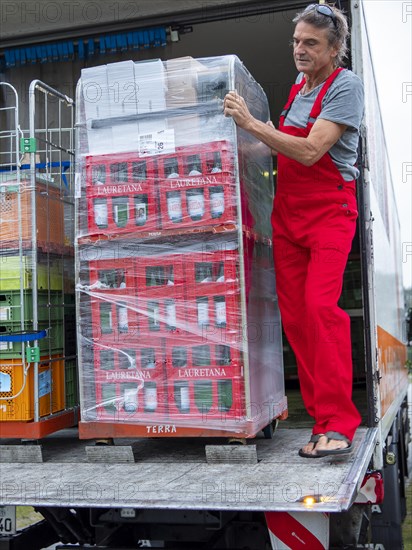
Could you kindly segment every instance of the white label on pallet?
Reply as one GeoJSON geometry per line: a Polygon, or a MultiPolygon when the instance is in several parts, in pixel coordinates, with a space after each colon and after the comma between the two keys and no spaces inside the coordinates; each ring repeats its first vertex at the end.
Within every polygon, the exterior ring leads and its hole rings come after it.
{"type": "Polygon", "coordinates": [[[175,152],[175,138],[173,129],[166,130],[163,130],[159,132],[155,132],[148,134],[140,134],[138,139],[139,143],[139,152],[141,156],[147,156],[175,152]]]}

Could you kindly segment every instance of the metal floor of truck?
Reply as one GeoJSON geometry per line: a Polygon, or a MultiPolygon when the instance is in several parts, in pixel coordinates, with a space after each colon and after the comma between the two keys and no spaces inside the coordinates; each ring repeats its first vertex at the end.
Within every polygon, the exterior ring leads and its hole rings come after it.
{"type": "Polygon", "coordinates": [[[44,506],[182,509],[280,511],[307,511],[309,506],[302,501],[304,496],[313,495],[317,502],[309,507],[315,512],[339,512],[349,508],[366,472],[376,442],[377,430],[364,427],[359,428],[353,442],[353,452],[349,455],[311,459],[300,458],[297,453],[298,449],[308,441],[310,430],[308,419],[300,408],[299,399],[287,392],[289,401],[293,406],[289,419],[281,422],[272,439],[265,439],[261,433],[247,442],[252,457],[257,455],[256,463],[209,463],[206,458],[205,446],[226,443],[220,439],[178,439],[170,438],[127,440],[115,440],[115,447],[95,447],[93,441],[78,440],[77,428],[63,430],[40,441],[37,452],[42,455],[43,462],[36,462],[29,455],[36,456],[36,446],[26,446],[26,462],[20,462],[22,446],[15,440],[0,440],[0,504],[44,506]],[[107,460],[107,449],[114,451],[107,460]],[[94,453],[101,448],[101,458],[94,453]]]}

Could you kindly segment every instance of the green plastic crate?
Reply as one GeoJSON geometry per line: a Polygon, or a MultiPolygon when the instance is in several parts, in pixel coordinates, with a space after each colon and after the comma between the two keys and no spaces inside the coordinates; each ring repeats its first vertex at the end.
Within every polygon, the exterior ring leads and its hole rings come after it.
{"type": "MultiPolygon", "coordinates": [[[[63,321],[64,309],[63,303],[64,297],[62,293],[57,291],[38,291],[37,296],[37,301],[38,305],[37,309],[39,321],[63,321]]],[[[21,322],[21,300],[20,291],[14,291],[0,292],[0,322],[6,321],[9,322],[21,322]]],[[[27,322],[33,321],[33,290],[26,290],[23,295],[24,315],[24,320],[27,322]]]]}
{"type": "Polygon", "coordinates": [[[78,405],[79,403],[78,378],[77,363],[76,357],[72,359],[65,359],[65,404],[66,408],[72,408],[78,405]]]}
{"type": "MultiPolygon", "coordinates": [[[[9,255],[11,256],[0,256],[0,291],[19,290],[22,284],[23,289],[33,289],[32,270],[32,260],[31,256],[9,255]],[[19,276],[22,275],[22,281],[19,276]]],[[[37,265],[37,289],[62,290],[64,281],[63,270],[63,262],[61,258],[54,259],[47,261],[41,258],[37,265]]]]}
{"type": "MultiPolygon", "coordinates": [[[[39,322],[37,331],[47,330],[47,336],[37,341],[41,356],[49,353],[56,354],[63,354],[65,333],[63,321],[53,321],[50,327],[50,322],[44,321],[39,322]]],[[[23,345],[19,342],[0,341],[0,359],[24,358],[24,349],[27,345],[32,346],[33,342],[25,343],[23,345]]],[[[23,331],[33,331],[32,323],[23,323],[23,330],[20,322],[10,322],[0,321],[0,336],[12,335],[23,331]]]]}

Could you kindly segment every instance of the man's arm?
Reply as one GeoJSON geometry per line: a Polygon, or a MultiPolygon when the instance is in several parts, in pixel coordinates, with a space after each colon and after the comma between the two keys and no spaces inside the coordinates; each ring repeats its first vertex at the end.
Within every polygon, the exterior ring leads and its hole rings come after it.
{"type": "Polygon", "coordinates": [[[232,117],[238,126],[244,129],[253,135],[272,149],[306,166],[311,166],[319,160],[338,140],[346,130],[347,126],[322,119],[318,119],[313,126],[310,133],[307,138],[292,136],[281,132],[273,127],[254,118],[250,113],[243,98],[235,92],[229,92],[226,96],[224,102],[224,114],[232,117]]]}

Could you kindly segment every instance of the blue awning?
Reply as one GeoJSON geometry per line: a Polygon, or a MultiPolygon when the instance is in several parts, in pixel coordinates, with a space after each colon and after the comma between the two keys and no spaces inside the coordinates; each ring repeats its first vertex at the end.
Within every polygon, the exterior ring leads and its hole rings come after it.
{"type": "Polygon", "coordinates": [[[162,47],[166,46],[166,27],[155,27],[124,33],[107,34],[93,38],[87,37],[76,40],[69,40],[18,48],[5,49],[4,58],[0,60],[5,68],[19,67],[28,64],[57,62],[77,59],[84,60],[96,55],[110,54],[132,50],[162,47]]]}

